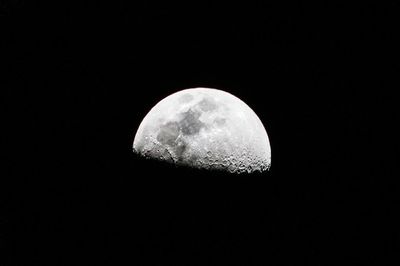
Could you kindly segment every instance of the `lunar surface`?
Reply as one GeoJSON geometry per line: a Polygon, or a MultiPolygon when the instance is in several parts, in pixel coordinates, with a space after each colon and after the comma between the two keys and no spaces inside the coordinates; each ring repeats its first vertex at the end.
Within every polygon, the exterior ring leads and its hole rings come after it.
{"type": "Polygon", "coordinates": [[[243,173],[262,172],[269,169],[271,162],[271,150],[267,133],[261,121],[251,108],[238,98],[229,93],[221,90],[205,88],[196,88],[179,91],[165,98],[155,105],[145,117],[138,128],[133,145],[134,152],[149,158],[157,159],[179,165],[184,165],[201,169],[225,170],[234,173],[243,173]]]}

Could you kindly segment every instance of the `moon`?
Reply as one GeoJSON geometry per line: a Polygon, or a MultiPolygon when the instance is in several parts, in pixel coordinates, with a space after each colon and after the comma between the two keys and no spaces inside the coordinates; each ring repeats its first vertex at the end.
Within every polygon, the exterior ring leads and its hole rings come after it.
{"type": "Polygon", "coordinates": [[[244,173],[263,172],[269,169],[271,164],[271,150],[268,135],[261,121],[252,109],[240,99],[229,93],[221,90],[208,88],[192,88],[179,91],[168,96],[156,104],[143,119],[136,133],[133,144],[133,151],[139,155],[172,163],[178,165],[184,165],[200,169],[221,170],[233,173],[244,173]]]}

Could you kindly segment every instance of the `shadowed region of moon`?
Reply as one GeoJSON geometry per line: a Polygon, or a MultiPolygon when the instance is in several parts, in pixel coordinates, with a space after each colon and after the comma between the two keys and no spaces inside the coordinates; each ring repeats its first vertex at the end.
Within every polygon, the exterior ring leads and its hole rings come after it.
{"type": "Polygon", "coordinates": [[[215,169],[225,170],[234,173],[252,172],[257,171],[261,172],[270,168],[270,149],[268,136],[261,122],[254,112],[241,100],[230,94],[216,89],[197,88],[184,90],[173,94],[160,101],[146,116],[140,125],[135,137],[133,148],[135,152],[150,158],[154,158],[198,168],[215,169]]]}

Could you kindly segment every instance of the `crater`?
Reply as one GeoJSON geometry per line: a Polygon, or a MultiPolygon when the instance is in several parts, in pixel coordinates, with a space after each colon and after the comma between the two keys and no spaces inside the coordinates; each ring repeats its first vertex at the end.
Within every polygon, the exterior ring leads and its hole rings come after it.
{"type": "Polygon", "coordinates": [[[218,126],[222,126],[226,123],[226,119],[224,118],[215,118],[213,122],[218,126]]]}
{"type": "Polygon", "coordinates": [[[188,159],[189,166],[190,165],[195,165],[197,164],[199,159],[200,159],[200,156],[195,153],[191,153],[188,159]]]}

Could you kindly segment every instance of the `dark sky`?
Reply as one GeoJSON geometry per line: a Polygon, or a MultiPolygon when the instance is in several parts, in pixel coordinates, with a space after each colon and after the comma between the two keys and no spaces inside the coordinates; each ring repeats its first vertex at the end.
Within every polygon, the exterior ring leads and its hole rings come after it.
{"type": "Polygon", "coordinates": [[[94,1],[50,1],[0,1],[1,47],[1,108],[5,118],[2,123],[5,171],[0,218],[0,265],[235,265],[341,265],[346,262],[352,265],[395,265],[395,251],[400,249],[396,201],[399,190],[392,171],[397,169],[398,144],[393,141],[398,117],[395,111],[396,98],[389,93],[397,87],[394,77],[398,72],[398,61],[395,57],[397,30],[394,25],[398,11],[397,3],[352,6],[324,1],[309,3],[282,1],[239,4],[202,1],[173,4],[168,1],[112,1],[106,4],[94,1]],[[272,153],[272,171],[261,175],[235,176],[176,168],[135,157],[131,150],[135,132],[146,113],[161,99],[178,90],[199,86],[221,89],[232,93],[248,104],[262,120],[270,138],[272,153]]]}

